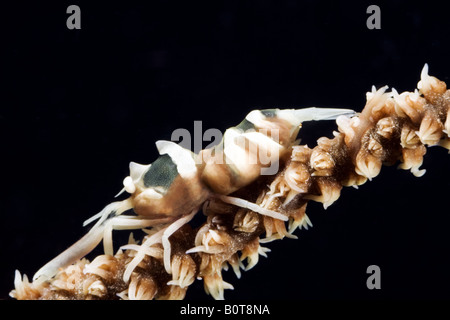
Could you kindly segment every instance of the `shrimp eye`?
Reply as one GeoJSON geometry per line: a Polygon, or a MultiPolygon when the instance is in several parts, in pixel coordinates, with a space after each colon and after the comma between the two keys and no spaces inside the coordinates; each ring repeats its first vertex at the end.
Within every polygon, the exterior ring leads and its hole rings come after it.
{"type": "Polygon", "coordinates": [[[123,183],[125,191],[131,194],[133,194],[134,193],[136,189],[135,185],[131,176],[127,176],[123,181],[123,183]]]}

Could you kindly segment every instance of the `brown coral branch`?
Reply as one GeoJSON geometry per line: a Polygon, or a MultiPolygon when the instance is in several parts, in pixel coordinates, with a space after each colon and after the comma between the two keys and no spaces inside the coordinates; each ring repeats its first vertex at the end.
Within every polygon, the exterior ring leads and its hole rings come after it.
{"type": "Polygon", "coordinates": [[[274,177],[262,177],[251,185],[238,191],[236,195],[255,202],[266,209],[277,211],[289,217],[288,223],[244,209],[234,207],[214,198],[205,204],[203,211],[207,219],[201,227],[194,229],[187,224],[170,236],[172,275],[166,272],[163,261],[163,248],[161,243],[152,243],[152,234],[163,232],[162,227],[154,227],[138,246],[133,239],[114,256],[100,255],[91,262],[84,259],[62,270],[50,281],[29,283],[28,279],[17,272],[12,297],[19,299],[184,299],[188,287],[198,278],[203,279],[206,292],[216,299],[224,299],[224,290],[233,287],[222,279],[222,270],[231,266],[239,279],[242,269],[248,270],[257,264],[260,255],[266,255],[267,250],[260,244],[285,237],[296,238],[293,232],[298,228],[311,226],[311,222],[305,212],[309,200],[321,202],[325,208],[338,199],[343,186],[358,186],[378,175],[383,164],[390,165],[400,162],[399,168],[409,170],[416,176],[422,176],[425,171],[420,169],[427,146],[438,145],[450,149],[450,93],[444,82],[428,75],[428,69],[425,65],[417,91],[398,94],[394,89],[389,93],[385,87],[367,93],[367,103],[360,115],[352,118],[342,116],[337,119],[338,128],[333,139],[323,137],[318,140],[316,147],[294,146],[289,159],[283,159],[282,170],[274,177]]]}

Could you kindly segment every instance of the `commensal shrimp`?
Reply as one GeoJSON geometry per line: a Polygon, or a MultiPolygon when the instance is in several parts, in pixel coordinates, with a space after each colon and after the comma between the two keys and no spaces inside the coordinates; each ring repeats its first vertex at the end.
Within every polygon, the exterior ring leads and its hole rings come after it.
{"type": "MultiPolygon", "coordinates": [[[[190,221],[208,199],[214,198],[236,206],[246,208],[263,215],[287,222],[288,217],[278,212],[264,208],[244,199],[228,196],[232,193],[254,182],[266,170],[290,154],[292,145],[296,144],[296,138],[302,122],[314,120],[333,120],[342,115],[353,115],[354,111],[346,109],[312,108],[278,110],[280,109],[257,110],[251,111],[238,126],[227,129],[220,144],[212,148],[203,150],[198,155],[170,141],[157,141],[156,146],[160,155],[152,164],[144,165],[130,162],[130,175],[123,180],[124,187],[118,195],[124,192],[130,193],[130,197],[122,201],[114,202],[106,206],[102,211],[85,221],[86,225],[98,219],[96,223],[84,237],[41,268],[32,278],[36,281],[44,281],[53,277],[59,269],[67,266],[82,258],[96,247],[103,239],[105,255],[113,255],[112,230],[153,228],[154,233],[146,242],[147,247],[155,243],[161,243],[163,247],[163,258],[165,271],[171,275],[171,248],[169,237],[182,226],[190,221]],[[133,209],[137,216],[122,215],[125,211],[133,209]]],[[[123,280],[128,281],[131,273],[140,261],[139,255],[128,267],[123,280]]],[[[277,174],[275,170],[268,174],[277,174]]]]}
{"type": "Polygon", "coordinates": [[[359,115],[350,110],[310,108],[295,110],[281,110],[275,109],[250,112],[238,126],[228,129],[219,145],[195,154],[172,142],[160,141],[156,143],[160,156],[150,165],[130,164],[130,176],[125,178],[123,192],[130,193],[129,198],[108,205],[99,213],[87,220],[85,224],[98,220],[90,231],[71,247],[44,266],[35,275],[32,283],[17,270],[11,296],[20,299],[183,299],[190,285],[197,279],[203,279],[205,291],[216,299],[224,299],[224,289],[233,289],[232,285],[223,280],[222,271],[231,267],[237,277],[241,277],[241,269],[248,270],[257,264],[260,255],[265,256],[269,250],[260,244],[283,238],[296,238],[293,231],[313,225],[306,214],[306,206],[310,200],[322,203],[325,209],[338,199],[344,186],[356,187],[378,176],[383,165],[399,164],[400,169],[410,170],[417,178],[426,173],[421,167],[427,146],[438,145],[450,150],[450,92],[445,83],[428,74],[428,65],[424,65],[416,91],[399,93],[394,89],[387,91],[387,86],[366,93],[367,102],[359,115]],[[333,138],[321,137],[314,148],[299,144],[296,138],[302,122],[306,121],[336,119],[337,131],[333,131],[333,138]],[[113,255],[112,229],[141,229],[148,233],[138,245],[133,237],[113,255]],[[90,262],[83,257],[103,240],[106,255],[100,255],[90,262]],[[207,219],[202,225],[194,228],[188,223],[201,208],[207,219]],[[122,215],[126,210],[134,209],[136,215],[122,215]]]}

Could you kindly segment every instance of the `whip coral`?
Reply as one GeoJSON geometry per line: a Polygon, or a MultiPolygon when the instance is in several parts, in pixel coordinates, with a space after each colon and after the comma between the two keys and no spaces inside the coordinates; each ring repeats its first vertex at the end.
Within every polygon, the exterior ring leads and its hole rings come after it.
{"type": "Polygon", "coordinates": [[[272,176],[262,176],[253,183],[234,192],[232,197],[213,197],[204,203],[203,210],[206,220],[200,227],[194,228],[187,223],[194,213],[187,212],[176,227],[153,223],[143,224],[143,228],[148,234],[138,244],[131,236],[128,244],[121,247],[115,255],[110,254],[100,255],[90,262],[84,258],[69,266],[61,269],[50,279],[30,281],[17,271],[11,296],[20,299],[183,299],[189,286],[197,279],[203,279],[205,291],[216,299],[224,299],[224,289],[233,289],[232,284],[225,282],[222,277],[222,270],[232,269],[237,277],[241,278],[241,270],[249,270],[257,264],[260,255],[265,256],[269,250],[260,244],[287,237],[295,239],[294,230],[313,226],[305,211],[309,200],[320,202],[325,209],[337,200],[344,186],[358,186],[376,177],[380,172],[383,165],[399,164],[399,168],[409,171],[418,178],[426,172],[421,167],[427,146],[439,145],[450,150],[450,93],[445,83],[428,74],[428,65],[424,66],[416,91],[399,93],[394,88],[389,92],[387,86],[378,89],[374,87],[366,94],[367,102],[361,113],[352,117],[341,115],[336,120],[338,130],[333,132],[334,138],[319,138],[314,149],[304,145],[292,145],[287,156],[281,159],[279,172],[272,176]],[[249,199],[248,203],[239,207],[233,206],[241,198],[249,199]],[[255,203],[261,208],[254,211],[251,202],[255,203]],[[270,214],[260,214],[265,210],[270,214]]]}

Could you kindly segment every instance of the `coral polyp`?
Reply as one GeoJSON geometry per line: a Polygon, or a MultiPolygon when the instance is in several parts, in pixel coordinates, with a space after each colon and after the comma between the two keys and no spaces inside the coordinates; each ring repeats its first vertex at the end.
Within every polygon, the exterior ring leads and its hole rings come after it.
{"type": "Polygon", "coordinates": [[[397,164],[400,169],[408,170],[417,178],[426,173],[421,167],[427,146],[441,146],[450,150],[450,93],[445,83],[428,74],[428,65],[424,66],[416,90],[400,93],[387,87],[374,88],[366,94],[367,103],[360,113],[354,114],[351,110],[310,108],[297,110],[267,110],[251,112],[243,122],[225,133],[223,143],[212,150],[207,149],[196,155],[170,142],[158,142],[161,157],[151,165],[130,164],[130,176],[124,180],[124,191],[130,193],[130,198],[111,204],[92,219],[98,221],[85,237],[41,269],[31,282],[17,271],[11,296],[17,299],[183,299],[189,286],[197,279],[203,279],[205,291],[216,299],[224,299],[224,290],[233,288],[233,284],[223,281],[222,270],[230,267],[239,279],[243,270],[251,270],[268,251],[262,244],[287,237],[296,239],[295,230],[313,226],[306,212],[308,201],[321,202],[325,209],[339,199],[343,187],[357,187],[377,177],[384,166],[397,164]],[[332,138],[321,137],[314,148],[298,144],[297,135],[303,121],[336,119],[337,127],[332,138]],[[140,241],[130,240],[113,255],[111,236],[112,229],[143,229],[147,235],[140,241]],[[90,261],[83,257],[103,239],[106,253],[90,261]],[[201,208],[206,220],[200,227],[192,227],[189,223],[201,208]],[[272,157],[266,164],[252,152],[252,144],[272,157]],[[261,171],[275,161],[280,164],[276,173],[261,176],[261,171]],[[122,213],[133,208],[137,215],[126,215],[122,213]],[[247,144],[239,146],[237,138],[242,138],[247,144]],[[276,130],[276,135],[260,129],[276,130]],[[255,159],[252,164],[243,159],[255,159]],[[223,163],[216,161],[218,154],[223,163]]]}

